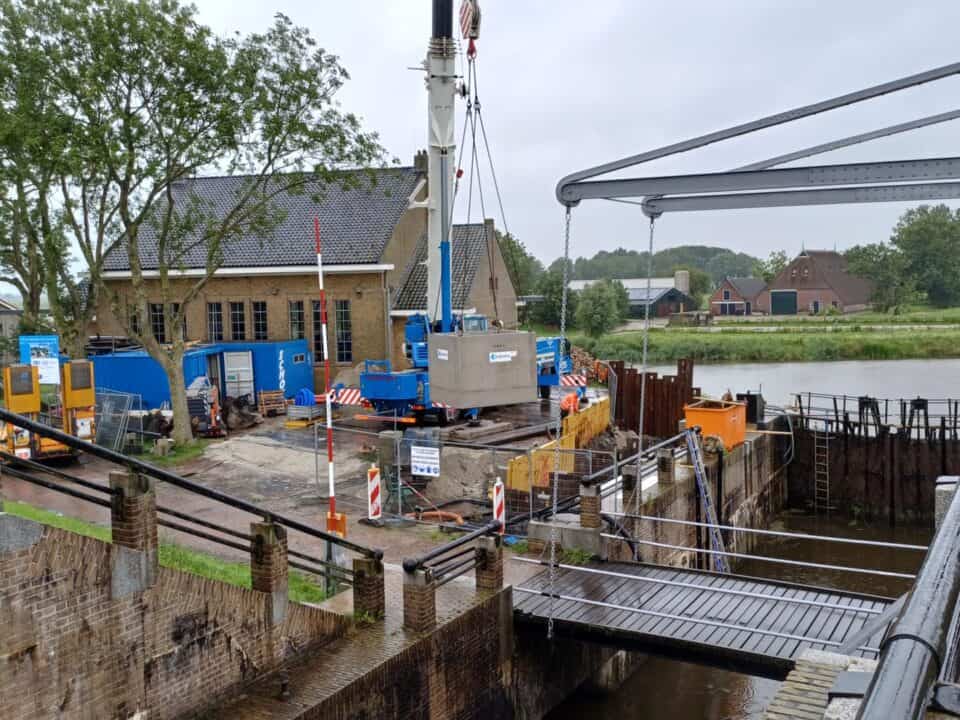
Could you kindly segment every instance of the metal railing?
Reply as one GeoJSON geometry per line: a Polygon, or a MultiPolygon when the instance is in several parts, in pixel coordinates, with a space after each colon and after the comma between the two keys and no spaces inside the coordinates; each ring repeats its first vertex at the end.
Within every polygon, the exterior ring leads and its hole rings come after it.
{"type": "Polygon", "coordinates": [[[809,392],[794,394],[795,404],[791,409],[798,414],[801,427],[808,428],[811,423],[829,423],[835,432],[856,432],[869,435],[886,432],[893,428],[900,428],[908,434],[931,439],[938,435],[943,439],[960,437],[960,399],[942,398],[881,398],[866,396],[835,395],[809,392]]]}
{"type": "MultiPolygon", "coordinates": [[[[960,594],[960,562],[957,549],[960,545],[960,493],[955,492],[948,509],[931,544],[913,587],[898,618],[881,644],[881,652],[878,664],[857,715],[862,720],[877,720],[889,718],[916,719],[925,717],[933,689],[943,669],[948,663],[948,655],[957,642],[950,634],[957,629],[952,621],[960,594]]],[[[960,477],[953,477],[953,483],[960,483],[960,477]]]]}
{"type": "Polygon", "coordinates": [[[403,559],[402,566],[405,572],[412,573],[422,570],[429,571],[439,587],[462,575],[475,569],[483,562],[477,550],[472,544],[477,539],[495,534],[500,530],[500,522],[492,521],[485,525],[461,536],[450,543],[437,547],[418,557],[403,559]]]}
{"type": "MultiPolygon", "coordinates": [[[[141,474],[264,520],[368,558],[382,559],[383,551],[353,542],[289,517],[260,507],[241,499],[191,481],[177,474],[115,451],[74,437],[58,430],[0,408],[1,420],[125,468],[131,472],[141,474]]],[[[114,493],[110,488],[30,460],[24,460],[0,451],[0,458],[10,462],[1,471],[25,482],[109,509],[114,493]],[[40,473],[71,483],[107,497],[102,497],[41,477],[40,473]]],[[[249,534],[223,527],[171,507],[158,505],[157,513],[168,517],[159,517],[157,523],[172,530],[227,547],[249,553],[252,538],[249,534]],[[190,523],[193,527],[176,522],[170,518],[190,523]]],[[[289,565],[301,570],[344,582],[352,581],[353,571],[303,552],[288,548],[289,565]]]]}

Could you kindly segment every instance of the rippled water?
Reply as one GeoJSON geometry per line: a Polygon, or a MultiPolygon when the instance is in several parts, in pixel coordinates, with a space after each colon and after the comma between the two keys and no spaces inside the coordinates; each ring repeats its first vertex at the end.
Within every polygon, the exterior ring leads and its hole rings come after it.
{"type": "MultiPolygon", "coordinates": [[[[548,716],[549,720],[646,718],[663,717],[673,720],[722,720],[737,718],[753,719],[762,717],[763,710],[778,688],[778,682],[698,665],[650,657],[615,694],[600,696],[577,693],[548,716]]],[[[915,572],[922,559],[922,552],[903,550],[866,548],[859,546],[788,539],[767,539],[757,545],[751,553],[821,563],[915,572]]],[[[905,581],[817,569],[800,568],[753,562],[735,567],[736,572],[888,596],[899,595],[905,588],[905,581]]],[[[885,525],[852,526],[840,521],[785,513],[772,528],[798,532],[926,545],[932,534],[932,529],[912,528],[891,528],[885,525]]]]}

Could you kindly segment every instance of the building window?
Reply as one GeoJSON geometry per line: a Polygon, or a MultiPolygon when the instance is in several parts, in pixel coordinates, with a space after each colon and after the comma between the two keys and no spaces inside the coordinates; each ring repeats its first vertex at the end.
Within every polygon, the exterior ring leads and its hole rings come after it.
{"type": "Polygon", "coordinates": [[[729,300],[730,298],[730,292],[728,289],[724,289],[723,292],[723,300],[729,300]]]}
{"type": "Polygon", "coordinates": [[[352,348],[352,332],[351,309],[349,300],[335,300],[335,318],[337,349],[337,363],[343,363],[352,362],[353,357],[352,348]]]}
{"type": "Polygon", "coordinates": [[[803,277],[808,277],[809,275],[809,268],[805,268],[807,267],[803,268],[802,273],[803,277]]]}
{"type": "Polygon", "coordinates": [[[305,335],[304,301],[289,301],[289,313],[290,335],[290,339],[303,339],[305,335]]]}
{"type": "Polygon", "coordinates": [[[235,341],[241,341],[245,340],[245,304],[242,302],[230,302],[231,338],[235,341]]]}
{"type": "Polygon", "coordinates": [[[218,302],[207,303],[207,312],[208,340],[211,342],[220,342],[224,340],[223,327],[223,323],[222,304],[218,302]]]}
{"type": "Polygon", "coordinates": [[[268,340],[267,312],[267,305],[266,301],[252,301],[253,325],[254,340],[259,341],[268,340]]]}
{"type": "Polygon", "coordinates": [[[128,313],[129,327],[132,333],[136,335],[142,335],[142,327],[139,314],[135,307],[131,306],[128,313]]]}
{"type": "Polygon", "coordinates": [[[795,268],[794,267],[791,271],[791,277],[796,278],[797,276],[797,269],[795,268]]]}
{"type": "Polygon", "coordinates": [[[163,305],[158,303],[154,304],[149,305],[151,329],[155,338],[159,343],[166,343],[165,321],[163,305]]]}
{"type": "Polygon", "coordinates": [[[323,350],[322,331],[322,319],[321,302],[315,299],[312,303],[313,346],[314,352],[314,361],[317,365],[325,361],[323,350]]]}

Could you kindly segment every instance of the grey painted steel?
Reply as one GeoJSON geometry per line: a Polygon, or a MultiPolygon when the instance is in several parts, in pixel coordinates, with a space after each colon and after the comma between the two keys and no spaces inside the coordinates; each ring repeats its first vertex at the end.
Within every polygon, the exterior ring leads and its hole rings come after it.
{"type": "Polygon", "coordinates": [[[83,440],[0,407],[0,420],[57,441],[67,446],[127,468],[134,472],[143,474],[235,508],[277,523],[302,533],[323,539],[367,557],[383,558],[383,551],[357,544],[283,515],[266,510],[253,504],[191,481],[167,470],[162,469],[140,460],[83,440]]]}
{"type": "Polygon", "coordinates": [[[953,120],[960,118],[960,109],[923,117],[916,120],[896,124],[875,130],[816,145],[803,149],[746,165],[735,169],[741,171],[748,171],[765,169],[813,156],[874,140],[953,120]]]}
{"type": "MultiPolygon", "coordinates": [[[[730,557],[818,569],[833,570],[862,574],[909,579],[913,580],[916,576],[912,574],[835,565],[791,560],[781,558],[715,550],[707,548],[701,549],[641,539],[631,539],[630,544],[639,544],[706,554],[720,554],[730,557]]],[[[603,533],[602,537],[622,541],[627,541],[619,536],[603,533]]]]}
{"type": "MultiPolygon", "coordinates": [[[[601,570],[580,566],[558,563],[555,567],[565,570],[621,578],[630,581],[673,587],[690,588],[696,588],[708,593],[732,595],[733,596],[782,602],[788,604],[796,604],[840,611],[855,614],[879,615],[885,611],[869,608],[862,608],[795,598],[743,591],[726,588],[699,585],[692,583],[686,583],[601,570]]],[[[550,562],[525,558],[511,557],[513,561],[549,567],[550,562]]]]}
{"type": "Polygon", "coordinates": [[[877,720],[889,718],[923,718],[934,686],[952,642],[949,631],[960,592],[960,556],[957,549],[960,545],[960,495],[956,493],[932,543],[902,612],[893,628],[882,644],[880,660],[869,689],[857,717],[863,720],[877,720]]]}
{"type": "Polygon", "coordinates": [[[430,399],[456,408],[477,408],[537,401],[536,340],[534,333],[510,331],[481,333],[432,333],[428,339],[430,399]]]}
{"type": "Polygon", "coordinates": [[[803,106],[697,137],[634,155],[573,173],[561,179],[557,186],[556,193],[559,203],[570,206],[580,201],[578,182],[661,158],[703,147],[711,144],[821,113],[954,75],[960,73],[960,63],[953,63],[815,103],[803,106]]]}
{"type": "MultiPolygon", "coordinates": [[[[840,646],[839,642],[823,639],[815,638],[737,624],[720,622],[701,617],[673,614],[576,597],[556,594],[555,599],[575,602],[605,608],[684,622],[690,622],[717,628],[730,629],[802,642],[808,642],[832,646],[840,646]]],[[[530,594],[549,596],[547,592],[515,585],[514,591],[530,594]]],[[[869,652],[879,652],[876,648],[859,648],[869,652]]]]}
{"type": "Polygon", "coordinates": [[[434,560],[448,554],[453,550],[464,546],[476,539],[499,531],[500,527],[499,522],[491,521],[491,522],[445,545],[433,549],[418,558],[405,558],[402,562],[403,569],[408,573],[413,573],[425,566],[429,561],[434,560]]]}
{"type": "Polygon", "coordinates": [[[811,190],[777,191],[765,193],[749,193],[651,198],[642,203],[645,214],[655,216],[667,212],[685,212],[694,211],[806,206],[812,205],[850,204],[880,202],[911,202],[924,200],[960,198],[960,183],[946,182],[942,183],[909,184],[811,190]]]}
{"type": "Polygon", "coordinates": [[[838,652],[841,654],[850,654],[856,650],[861,644],[867,642],[869,638],[881,631],[886,629],[889,624],[893,621],[900,612],[904,605],[907,595],[905,594],[900,596],[897,600],[889,605],[880,615],[872,620],[854,636],[846,640],[844,644],[838,652]]]}
{"type": "MultiPolygon", "coordinates": [[[[831,542],[886,548],[925,551],[929,550],[927,546],[864,540],[857,539],[778,531],[774,531],[726,525],[714,525],[718,529],[731,531],[807,540],[831,542]]],[[[625,513],[609,512],[611,516],[691,526],[711,527],[710,524],[701,522],[625,513]]]]}
{"type": "MultiPolygon", "coordinates": [[[[578,184],[578,193],[581,199],[597,199],[689,194],[718,193],[845,185],[863,185],[909,181],[960,180],[960,157],[934,159],[916,159],[884,162],[813,166],[784,169],[769,169],[665,176],[629,179],[600,180],[578,184]]],[[[657,206],[659,201],[652,200],[650,204],[657,206]]]]}

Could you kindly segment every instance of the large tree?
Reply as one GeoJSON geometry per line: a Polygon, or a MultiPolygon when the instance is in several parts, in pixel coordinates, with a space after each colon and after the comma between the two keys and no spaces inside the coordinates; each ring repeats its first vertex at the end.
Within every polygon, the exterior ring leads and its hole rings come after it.
{"type": "Polygon", "coordinates": [[[623,284],[614,280],[600,280],[592,283],[579,294],[575,315],[577,328],[585,332],[592,337],[598,337],[607,333],[623,322],[630,306],[628,296],[623,284]]]}
{"type": "Polygon", "coordinates": [[[855,246],[846,251],[845,256],[848,262],[848,269],[852,274],[872,280],[874,286],[871,301],[875,309],[884,312],[898,313],[910,305],[919,301],[922,294],[918,291],[915,277],[909,272],[905,255],[892,245],[877,243],[873,244],[855,246]]]}
{"type": "Polygon", "coordinates": [[[496,231],[497,241],[512,283],[518,296],[529,295],[533,293],[538,280],[544,271],[543,264],[534,256],[529,253],[522,242],[509,233],[504,234],[496,231]]]}
{"type": "Polygon", "coordinates": [[[917,287],[925,293],[929,302],[934,305],[944,307],[960,305],[960,210],[954,211],[944,204],[933,206],[924,205],[907,211],[899,220],[893,231],[890,243],[902,254],[903,272],[915,280],[917,287]]]}
{"type": "MultiPolygon", "coordinates": [[[[127,321],[128,330],[163,367],[170,386],[176,441],[191,439],[182,365],[184,351],[183,326],[187,310],[222,264],[226,247],[237,238],[255,236],[267,241],[281,217],[273,201],[280,193],[303,192],[320,195],[325,184],[360,182],[364,174],[340,172],[345,168],[369,165],[384,157],[375,135],[364,132],[357,117],[342,111],[333,98],[348,76],[337,57],[318,47],[307,31],[280,14],[269,31],[241,38],[221,39],[197,21],[195,8],[169,0],[21,0],[39,13],[43,47],[56,71],[48,77],[63,112],[73,123],[66,154],[69,164],[61,179],[63,219],[81,250],[91,288],[109,301],[116,316],[127,321]],[[238,191],[213,203],[193,191],[192,177],[211,172],[245,175],[238,191]],[[130,267],[130,297],[102,277],[103,258],[111,252],[123,252],[130,267]],[[148,319],[150,304],[162,306],[168,343],[157,337],[148,319]],[[180,272],[197,252],[204,258],[202,271],[187,278],[180,272]]],[[[87,311],[72,300],[87,291],[64,277],[58,281],[67,287],[65,314],[87,311]]]]}
{"type": "Polygon", "coordinates": [[[788,256],[784,250],[776,250],[771,252],[766,260],[758,260],[755,264],[752,271],[755,276],[762,278],[765,282],[769,283],[786,268],[790,261],[788,256]]]}

